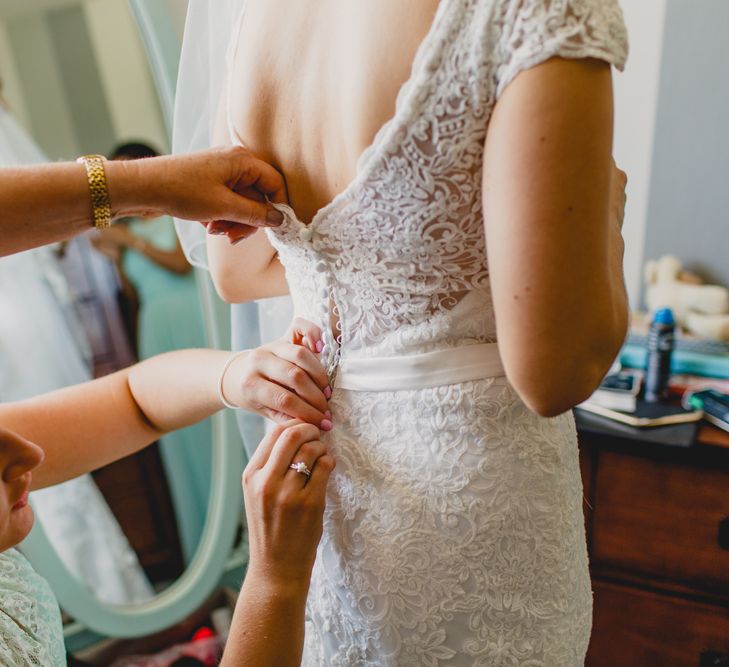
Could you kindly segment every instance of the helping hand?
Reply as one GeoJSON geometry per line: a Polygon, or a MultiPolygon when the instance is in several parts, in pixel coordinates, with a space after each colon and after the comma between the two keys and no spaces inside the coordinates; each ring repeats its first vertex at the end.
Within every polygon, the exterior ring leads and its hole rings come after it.
{"type": "Polygon", "coordinates": [[[158,217],[166,214],[183,219],[201,222],[207,226],[219,222],[230,228],[237,238],[244,238],[253,234],[260,227],[279,226],[283,220],[283,215],[266,202],[266,198],[273,202],[286,202],[284,179],[277,170],[242,147],[227,147],[183,155],[166,156],[130,161],[112,161],[106,163],[109,181],[109,192],[112,205],[116,202],[132,201],[145,203],[128,208],[121,205],[113,211],[114,216],[158,217]],[[126,191],[131,185],[135,188],[133,197],[126,191]],[[140,183],[145,185],[140,192],[140,183]]]}
{"type": "Polygon", "coordinates": [[[313,426],[295,420],[282,425],[277,425],[258,447],[243,474],[243,485],[247,523],[250,539],[250,562],[248,576],[260,583],[282,587],[289,590],[298,586],[308,587],[317,547],[322,534],[326,488],[329,477],[335,466],[334,458],[319,439],[319,431],[313,426]],[[293,462],[304,462],[311,472],[310,477],[289,468],[293,462]]]}
{"type": "Polygon", "coordinates": [[[327,431],[332,429],[331,415],[326,404],[331,394],[327,373],[317,356],[317,342],[322,336],[319,328],[303,319],[295,318],[285,336],[275,342],[259,347],[236,359],[227,370],[223,379],[223,393],[228,401],[246,410],[260,414],[279,423],[297,419],[307,422],[327,431]]]}

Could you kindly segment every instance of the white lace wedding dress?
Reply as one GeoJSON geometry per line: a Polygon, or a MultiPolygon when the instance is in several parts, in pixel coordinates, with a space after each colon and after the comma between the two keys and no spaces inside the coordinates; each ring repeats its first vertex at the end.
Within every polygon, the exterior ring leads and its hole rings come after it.
{"type": "Polygon", "coordinates": [[[332,667],[342,665],[575,666],[583,663],[591,626],[591,603],[576,436],[571,413],[545,420],[527,409],[500,371],[485,249],[481,193],[482,149],[491,111],[500,93],[518,72],[554,56],[599,58],[622,68],[628,44],[621,12],[614,0],[442,0],[432,28],[418,51],[411,77],[399,94],[396,113],[359,161],[357,178],[306,227],[288,207],[285,225],[268,233],[286,269],[297,314],[326,326],[332,317],[340,322],[337,339],[329,335],[324,355],[336,380],[331,406],[336,427],[328,437],[338,462],[330,486],[324,533],[314,571],[308,607],[304,665],[332,667]]]}

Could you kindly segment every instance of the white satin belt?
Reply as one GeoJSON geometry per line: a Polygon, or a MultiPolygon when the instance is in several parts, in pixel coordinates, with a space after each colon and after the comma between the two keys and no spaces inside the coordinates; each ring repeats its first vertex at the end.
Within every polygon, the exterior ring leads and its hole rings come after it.
{"type": "Polygon", "coordinates": [[[497,344],[477,344],[411,355],[366,358],[343,356],[340,362],[334,384],[336,388],[357,391],[391,391],[417,389],[440,386],[487,378],[504,376],[504,371],[497,344]]]}

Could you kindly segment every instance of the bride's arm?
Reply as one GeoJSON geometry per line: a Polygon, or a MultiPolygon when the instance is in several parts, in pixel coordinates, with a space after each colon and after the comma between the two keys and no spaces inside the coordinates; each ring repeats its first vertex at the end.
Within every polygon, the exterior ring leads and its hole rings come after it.
{"type": "Polygon", "coordinates": [[[489,126],[484,159],[484,209],[488,258],[499,345],[507,376],[528,406],[546,417],[558,414],[587,398],[603,378],[623,342],[627,325],[627,302],[622,269],[621,207],[611,203],[611,187],[622,204],[622,175],[614,169],[612,158],[612,85],[609,65],[595,60],[565,60],[557,58],[519,74],[498,100],[489,126]]]}
{"type": "MultiPolygon", "coordinates": [[[[232,244],[228,236],[207,234],[207,248],[210,270],[215,287],[221,298],[230,303],[241,303],[263,298],[285,295],[289,293],[284,269],[278,258],[277,253],[268,241],[266,234],[257,232],[232,244]]],[[[227,101],[224,93],[219,105],[213,135],[213,143],[220,145],[230,144],[225,113],[227,101]]]]}
{"type": "Polygon", "coordinates": [[[286,295],[290,293],[284,269],[265,234],[258,232],[234,245],[229,242],[225,236],[207,235],[207,247],[210,270],[215,287],[221,298],[230,303],[241,303],[263,298],[286,295]]]}

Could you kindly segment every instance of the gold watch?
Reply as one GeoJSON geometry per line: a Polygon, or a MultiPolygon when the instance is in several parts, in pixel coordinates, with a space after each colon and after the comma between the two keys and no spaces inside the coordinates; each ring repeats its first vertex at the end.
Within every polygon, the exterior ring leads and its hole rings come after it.
{"type": "Polygon", "coordinates": [[[91,198],[93,224],[96,229],[101,230],[107,228],[111,225],[111,208],[103,156],[97,155],[85,155],[77,159],[77,162],[84,164],[86,170],[91,198]]]}

